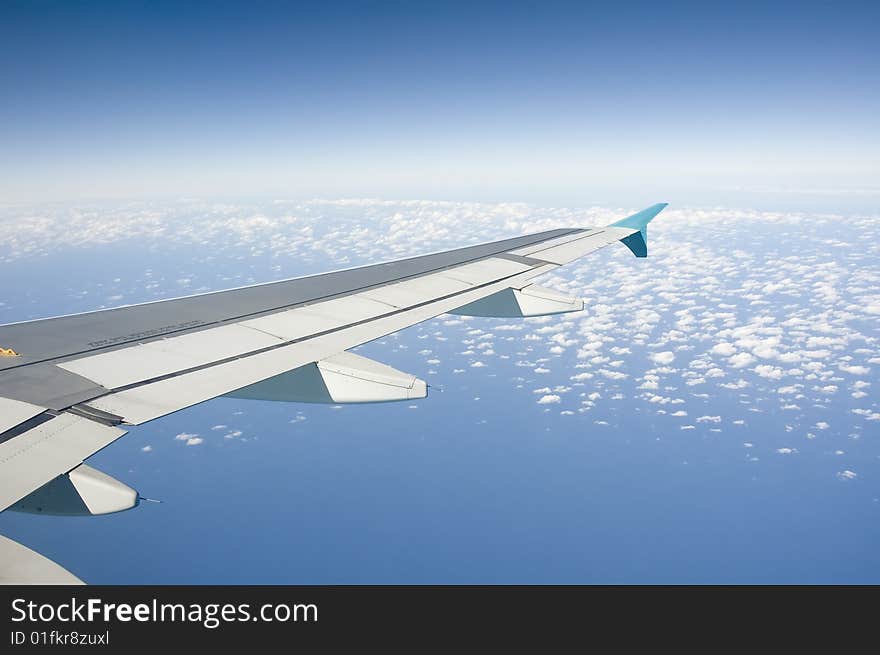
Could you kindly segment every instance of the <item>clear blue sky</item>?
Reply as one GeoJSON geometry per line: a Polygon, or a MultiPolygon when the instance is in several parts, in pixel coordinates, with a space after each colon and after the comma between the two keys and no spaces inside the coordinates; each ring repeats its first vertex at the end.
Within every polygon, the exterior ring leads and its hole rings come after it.
{"type": "Polygon", "coordinates": [[[315,3],[20,2],[0,5],[0,200],[16,202],[104,197],[166,197],[197,195],[367,196],[515,200],[569,203],[643,201],[692,197],[707,203],[725,189],[877,190],[880,165],[878,7],[869,3],[415,3],[361,2],[315,3]]]}

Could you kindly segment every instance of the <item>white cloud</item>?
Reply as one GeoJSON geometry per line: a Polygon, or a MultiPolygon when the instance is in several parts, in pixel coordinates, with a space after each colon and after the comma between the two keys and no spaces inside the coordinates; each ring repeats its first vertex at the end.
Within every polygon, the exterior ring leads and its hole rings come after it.
{"type": "Polygon", "coordinates": [[[763,364],[755,366],[754,370],[759,376],[773,380],[778,380],[782,378],[784,374],[783,369],[770,365],[763,364]]]}
{"type": "Polygon", "coordinates": [[[543,396],[536,402],[539,404],[556,404],[561,402],[561,396],[554,394],[548,394],[543,396]]]}
{"type": "Polygon", "coordinates": [[[654,353],[650,355],[650,359],[654,362],[661,365],[667,365],[673,362],[675,358],[675,354],[670,351],[661,351],[663,352],[654,353]]]}
{"type": "Polygon", "coordinates": [[[745,352],[741,352],[728,358],[728,361],[733,368],[737,369],[746,367],[756,361],[755,357],[749,353],[745,352]]]}
{"type": "Polygon", "coordinates": [[[731,344],[727,342],[720,342],[711,348],[710,352],[719,355],[727,357],[734,355],[736,352],[736,348],[731,344]]]}

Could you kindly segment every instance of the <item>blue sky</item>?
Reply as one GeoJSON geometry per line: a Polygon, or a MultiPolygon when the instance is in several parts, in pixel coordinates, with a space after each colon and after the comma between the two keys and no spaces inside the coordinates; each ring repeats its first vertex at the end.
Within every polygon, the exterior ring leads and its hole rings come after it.
{"type": "Polygon", "coordinates": [[[817,195],[844,192],[875,208],[880,165],[877,7],[869,3],[339,3],[305,6],[290,3],[6,2],[0,9],[0,89],[0,198],[10,202],[94,198],[267,195],[298,198],[351,196],[530,201],[576,204],[648,203],[659,199],[702,204],[768,202],[761,192],[817,195]]]}

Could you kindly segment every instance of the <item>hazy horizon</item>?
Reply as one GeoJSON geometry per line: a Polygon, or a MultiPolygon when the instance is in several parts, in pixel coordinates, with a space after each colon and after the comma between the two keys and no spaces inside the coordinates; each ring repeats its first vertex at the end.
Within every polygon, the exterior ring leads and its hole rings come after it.
{"type": "Polygon", "coordinates": [[[262,2],[259,11],[241,4],[11,2],[0,8],[0,52],[7,63],[0,71],[5,102],[0,103],[0,202],[80,201],[92,198],[260,197],[365,197],[528,202],[561,206],[647,204],[661,200],[681,205],[783,206],[792,199],[807,208],[811,200],[831,210],[839,202],[865,210],[877,207],[880,196],[880,86],[878,82],[877,7],[864,4],[764,3],[714,7],[701,3],[602,5],[543,3],[540,8],[517,3],[446,3],[437,7],[399,3],[348,2],[326,8],[262,2]]]}

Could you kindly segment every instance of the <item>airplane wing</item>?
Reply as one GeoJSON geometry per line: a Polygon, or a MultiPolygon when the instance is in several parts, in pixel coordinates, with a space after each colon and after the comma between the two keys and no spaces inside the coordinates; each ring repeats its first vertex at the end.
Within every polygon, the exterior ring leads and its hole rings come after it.
{"type": "MultiPolygon", "coordinates": [[[[667,205],[660,203],[608,226],[589,229],[559,229],[402,260],[206,294],[0,326],[0,509],[50,514],[91,515],[123,511],[139,504],[136,491],[83,462],[126,433],[125,426],[137,425],[219,396],[302,402],[381,402],[425,397],[428,385],[415,377],[351,353],[349,349],[445,313],[480,316],[527,317],[581,310],[584,302],[535,286],[531,280],[600,248],[621,240],[639,258],[647,255],[646,224],[667,205]]],[[[0,583],[67,583],[79,580],[54,562],[15,542],[0,536],[0,583]]]]}

